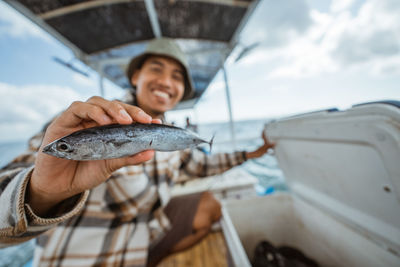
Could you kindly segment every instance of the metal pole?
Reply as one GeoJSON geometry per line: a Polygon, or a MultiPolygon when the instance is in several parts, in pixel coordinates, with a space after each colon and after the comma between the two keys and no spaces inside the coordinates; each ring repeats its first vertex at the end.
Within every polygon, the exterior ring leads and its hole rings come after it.
{"type": "Polygon", "coordinates": [[[157,12],[154,5],[154,1],[152,0],[145,0],[145,5],[150,21],[152,27],[153,33],[156,36],[154,37],[160,38],[162,34],[161,33],[161,28],[159,24],[157,12]]]}
{"type": "Polygon", "coordinates": [[[99,85],[101,97],[104,97],[105,94],[104,89],[103,77],[100,73],[99,75],[99,85]]]}
{"type": "Polygon", "coordinates": [[[192,110],[193,110],[194,123],[195,122],[198,126],[199,122],[198,115],[196,108],[195,107],[197,106],[194,106],[192,110]]]}
{"type": "Polygon", "coordinates": [[[232,113],[232,108],[231,104],[230,91],[228,82],[227,73],[225,68],[225,64],[223,62],[222,67],[222,68],[224,76],[225,86],[226,96],[229,114],[230,124],[231,140],[233,147],[233,149],[236,149],[236,140],[234,127],[234,123],[232,113]]]}

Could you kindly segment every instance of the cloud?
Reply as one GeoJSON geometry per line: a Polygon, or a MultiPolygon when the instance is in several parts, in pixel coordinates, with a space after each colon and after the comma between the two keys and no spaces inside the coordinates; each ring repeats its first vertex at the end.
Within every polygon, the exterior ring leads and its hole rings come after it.
{"type": "Polygon", "coordinates": [[[93,79],[93,77],[86,77],[80,74],[76,73],[75,72],[72,76],[72,80],[77,84],[86,87],[97,87],[98,85],[93,79]]]}
{"type": "Polygon", "coordinates": [[[39,85],[23,86],[19,87],[4,83],[0,83],[0,97],[2,100],[2,105],[0,105],[0,140],[6,141],[26,139],[36,133],[44,124],[74,101],[79,100],[83,100],[83,97],[70,88],[50,85],[39,85]]]}
{"type": "Polygon", "coordinates": [[[339,42],[334,54],[343,64],[356,64],[362,62],[368,61],[377,57],[381,58],[393,56],[399,53],[399,49],[400,45],[398,38],[390,31],[386,30],[380,30],[365,34],[355,34],[349,31],[349,32],[344,33],[339,42]]]}
{"type": "MultiPolygon", "coordinates": [[[[279,45],[272,47],[268,44],[252,52],[239,63],[246,67],[251,65],[268,66],[265,71],[267,79],[282,78],[300,78],[316,76],[320,74],[356,70],[375,75],[391,75],[400,74],[400,35],[398,29],[400,29],[400,1],[394,0],[375,0],[365,1],[356,12],[350,12],[349,8],[354,7],[354,0],[344,0],[336,2],[332,1],[331,11],[321,12],[315,9],[308,10],[304,8],[299,10],[305,13],[302,17],[309,17],[311,22],[297,28],[293,26],[288,28],[280,27],[284,32],[278,34],[282,36],[292,36],[279,45]],[[289,35],[295,28],[299,34],[289,35]]],[[[267,35],[277,37],[266,26],[264,37],[268,43],[267,35]]],[[[285,19],[281,17],[281,21],[285,26],[285,19]]],[[[269,8],[264,4],[264,9],[269,8]]],[[[281,6],[282,10],[286,9],[281,6]]]]}
{"type": "Polygon", "coordinates": [[[0,36],[10,36],[16,38],[21,38],[25,39],[29,37],[33,37],[45,40],[46,41],[50,41],[52,40],[46,32],[19,13],[8,5],[3,2],[0,2],[0,36]]]}
{"type": "Polygon", "coordinates": [[[252,52],[239,63],[244,67],[250,67],[256,65],[262,66],[266,73],[265,77],[269,79],[278,78],[298,78],[314,76],[322,72],[334,72],[338,70],[338,65],[331,56],[331,52],[335,47],[335,41],[331,41],[335,39],[335,32],[328,33],[334,18],[328,15],[312,9],[310,13],[313,23],[303,35],[297,37],[287,44],[272,48],[267,46],[264,46],[252,52]]]}
{"type": "Polygon", "coordinates": [[[342,33],[338,40],[336,49],[333,52],[333,56],[337,57],[343,64],[355,64],[373,60],[377,58],[384,60],[389,59],[393,56],[398,55],[400,51],[400,37],[398,29],[400,28],[400,2],[391,0],[381,1],[383,0],[374,0],[365,3],[361,8],[357,17],[349,20],[346,28],[342,33]]]}
{"type": "Polygon", "coordinates": [[[337,12],[348,9],[349,8],[354,4],[356,0],[335,0],[331,2],[330,10],[333,12],[337,12]]]}
{"type": "Polygon", "coordinates": [[[392,56],[384,60],[375,60],[373,64],[365,63],[365,65],[369,67],[371,71],[371,73],[377,76],[384,75],[391,75],[395,76],[396,75],[400,75],[400,54],[395,55],[397,56],[392,56]]]}
{"type": "MultiPolygon", "coordinates": [[[[207,89],[204,94],[201,98],[200,101],[203,102],[209,101],[209,99],[211,99],[225,90],[225,82],[222,80],[214,80],[207,89]]],[[[223,74],[221,73],[220,73],[221,75],[223,74]]],[[[223,77],[218,77],[221,78],[223,77]]]]}
{"type": "Polygon", "coordinates": [[[310,12],[310,8],[305,0],[271,1],[261,1],[261,2],[255,11],[253,16],[242,35],[242,40],[248,44],[262,41],[263,45],[271,47],[279,46],[288,42],[295,36],[305,32],[310,27],[312,23],[309,12],[310,12]]]}

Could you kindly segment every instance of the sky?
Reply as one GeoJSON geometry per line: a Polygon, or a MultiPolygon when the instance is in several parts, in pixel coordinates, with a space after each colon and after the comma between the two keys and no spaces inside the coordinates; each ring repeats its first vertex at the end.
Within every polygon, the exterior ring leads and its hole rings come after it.
{"type": "MultiPolygon", "coordinates": [[[[358,103],[388,99],[400,100],[400,5],[400,0],[287,0],[283,1],[261,0],[241,35],[239,44],[226,64],[234,120],[277,118],[300,113],[336,107],[345,110],[358,103]],[[234,59],[241,49],[255,43],[260,44],[237,63],[234,59]]],[[[35,133],[52,117],[76,100],[84,101],[91,96],[100,94],[97,74],[74,58],[71,51],[0,0],[0,143],[26,139],[35,133]],[[54,62],[53,56],[72,62],[89,74],[89,79],[54,62]]],[[[229,119],[224,80],[220,72],[193,110],[171,112],[166,115],[168,119],[182,125],[187,115],[195,123],[221,122],[229,119]]],[[[122,90],[106,80],[105,89],[107,99],[119,98],[124,94],[122,90]]]]}

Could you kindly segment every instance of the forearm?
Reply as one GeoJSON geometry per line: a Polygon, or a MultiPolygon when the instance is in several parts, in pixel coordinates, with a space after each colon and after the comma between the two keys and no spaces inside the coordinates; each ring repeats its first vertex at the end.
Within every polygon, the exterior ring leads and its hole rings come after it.
{"type": "Polygon", "coordinates": [[[246,154],[246,158],[248,159],[252,159],[257,158],[262,156],[268,151],[269,147],[262,146],[260,147],[256,150],[249,152],[245,152],[246,154]]]}
{"type": "Polygon", "coordinates": [[[63,197],[55,198],[51,196],[46,196],[46,193],[39,194],[37,191],[35,193],[33,190],[30,182],[29,182],[26,189],[25,200],[26,204],[30,207],[31,213],[35,214],[35,216],[43,218],[52,218],[60,216],[65,213],[73,209],[74,206],[78,203],[80,198],[86,193],[84,192],[80,193],[70,197],[63,197]]]}
{"type": "Polygon", "coordinates": [[[262,156],[266,153],[268,152],[268,150],[272,149],[275,147],[275,143],[272,142],[268,140],[264,132],[262,134],[263,141],[264,139],[264,144],[255,150],[250,152],[246,152],[246,157],[247,159],[251,159],[258,158],[262,156]]]}
{"type": "Polygon", "coordinates": [[[65,209],[61,207],[66,205],[60,205],[64,202],[68,202],[68,200],[73,199],[82,194],[83,192],[74,193],[66,192],[61,192],[53,193],[52,190],[44,190],[34,182],[36,181],[40,181],[40,178],[37,173],[33,170],[26,189],[25,200],[34,214],[41,217],[46,218],[51,218],[63,213],[65,209]]]}
{"type": "Polygon", "coordinates": [[[32,168],[21,169],[2,173],[0,184],[2,189],[0,197],[0,204],[2,208],[0,210],[0,247],[3,247],[19,243],[24,242],[39,235],[59,223],[75,215],[81,210],[87,196],[87,193],[83,194],[73,207],[69,209],[60,210],[57,215],[51,218],[43,218],[37,215],[26,202],[26,195],[32,168]]]}
{"type": "Polygon", "coordinates": [[[192,153],[185,156],[181,169],[184,173],[188,175],[192,178],[210,176],[220,174],[232,168],[241,164],[247,160],[245,152],[223,153],[212,155],[207,155],[201,152],[196,151],[192,151],[192,153]]]}

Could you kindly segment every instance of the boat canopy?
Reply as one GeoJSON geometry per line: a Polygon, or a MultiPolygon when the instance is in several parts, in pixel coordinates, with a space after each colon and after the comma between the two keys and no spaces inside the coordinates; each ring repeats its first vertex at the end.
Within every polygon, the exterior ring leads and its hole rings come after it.
{"type": "Polygon", "coordinates": [[[195,93],[192,99],[181,103],[177,108],[192,108],[207,88],[234,48],[238,43],[239,34],[259,0],[89,0],[4,0],[10,5],[49,33],[73,51],[75,57],[90,67],[122,88],[126,89],[131,87],[125,73],[128,62],[134,56],[143,52],[149,40],[159,37],[167,37],[174,38],[188,56],[189,66],[195,86],[195,93]]]}

